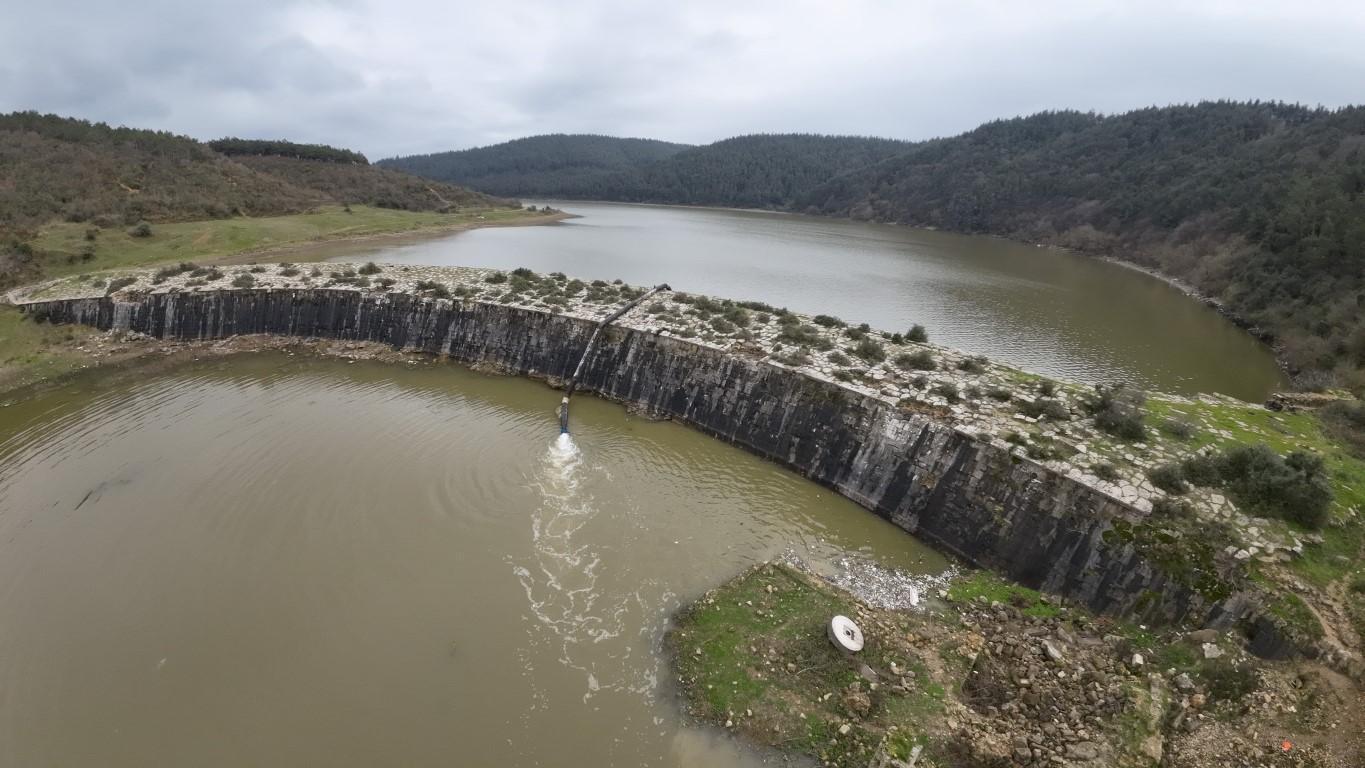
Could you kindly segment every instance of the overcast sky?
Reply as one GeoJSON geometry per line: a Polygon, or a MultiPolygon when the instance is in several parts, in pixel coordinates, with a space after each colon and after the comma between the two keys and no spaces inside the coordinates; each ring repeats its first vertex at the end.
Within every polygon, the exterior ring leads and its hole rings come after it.
{"type": "Polygon", "coordinates": [[[703,143],[743,133],[791,131],[866,134],[912,139],[959,133],[989,119],[1063,107],[1112,113],[1142,106],[1220,98],[1281,100],[1330,106],[1365,102],[1365,2],[1174,2],[945,2],[681,0],[677,2],[392,0],[104,0],[0,0],[0,111],[30,109],[211,138],[227,135],[324,143],[354,148],[374,158],[481,145],[544,132],[587,132],[703,143]]]}

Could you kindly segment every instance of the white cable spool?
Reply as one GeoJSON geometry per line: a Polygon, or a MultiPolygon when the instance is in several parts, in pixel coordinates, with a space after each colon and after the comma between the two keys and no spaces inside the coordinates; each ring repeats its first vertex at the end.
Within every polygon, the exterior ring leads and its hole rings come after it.
{"type": "Polygon", "coordinates": [[[836,615],[830,621],[827,627],[827,633],[831,642],[838,648],[847,653],[854,653],[860,651],[864,646],[864,636],[858,626],[848,617],[841,615],[836,615]]]}

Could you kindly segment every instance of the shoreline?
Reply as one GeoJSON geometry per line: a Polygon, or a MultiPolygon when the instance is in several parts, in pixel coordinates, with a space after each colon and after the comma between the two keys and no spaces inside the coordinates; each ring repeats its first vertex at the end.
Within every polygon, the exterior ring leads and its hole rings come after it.
{"type": "Polygon", "coordinates": [[[332,244],[374,242],[411,237],[423,238],[440,236],[478,229],[527,226],[546,226],[582,216],[561,211],[556,211],[519,221],[470,221],[397,231],[335,236],[324,236],[316,239],[270,246],[203,260],[206,265],[234,265],[251,263],[260,257],[291,253],[332,244]]]}
{"type": "Polygon", "coordinates": [[[1221,300],[1205,294],[1187,282],[1136,262],[1115,256],[1091,252],[1045,242],[1035,242],[1000,234],[959,232],[936,227],[885,221],[856,219],[852,217],[795,211],[727,206],[718,206],[602,200],[556,200],[547,198],[548,202],[622,205],[642,207],[673,208],[688,210],[707,210],[800,216],[868,224],[877,224],[939,233],[996,238],[1022,244],[1055,249],[1114,264],[1152,277],[1178,290],[1186,296],[1212,309],[1235,326],[1268,348],[1277,366],[1293,386],[1294,373],[1289,366],[1273,332],[1258,325],[1229,309],[1221,300]]]}

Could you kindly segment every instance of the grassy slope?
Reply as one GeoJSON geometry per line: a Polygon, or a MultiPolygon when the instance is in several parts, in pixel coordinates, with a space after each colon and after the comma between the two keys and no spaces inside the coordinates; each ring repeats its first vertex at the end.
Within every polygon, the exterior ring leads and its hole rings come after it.
{"type": "Polygon", "coordinates": [[[85,238],[86,224],[56,223],[43,227],[33,245],[45,255],[44,275],[49,277],[174,261],[213,261],[270,249],[285,248],[316,242],[383,234],[434,231],[461,227],[534,220],[532,214],[524,210],[505,208],[478,209],[449,214],[403,211],[355,206],[349,214],[336,205],[312,213],[273,217],[225,219],[153,225],[152,237],[134,238],[121,229],[101,231],[94,242],[94,258],[83,262],[79,255],[89,243],[85,238]]]}
{"type": "MultiPolygon", "coordinates": [[[[456,213],[414,212],[353,206],[351,214],[334,205],[312,213],[273,217],[239,218],[156,224],[151,237],[134,238],[121,228],[102,230],[93,242],[85,240],[87,224],[53,223],[43,228],[34,242],[42,279],[167,262],[190,261],[209,262],[242,258],[267,251],[318,242],[386,234],[430,232],[476,226],[535,222],[546,218],[523,210],[506,208],[472,209],[456,213]],[[82,261],[81,252],[93,244],[94,258],[82,261]]],[[[0,305],[0,391],[65,373],[89,361],[76,347],[91,333],[91,329],[38,325],[24,319],[17,309],[0,305]]]]}

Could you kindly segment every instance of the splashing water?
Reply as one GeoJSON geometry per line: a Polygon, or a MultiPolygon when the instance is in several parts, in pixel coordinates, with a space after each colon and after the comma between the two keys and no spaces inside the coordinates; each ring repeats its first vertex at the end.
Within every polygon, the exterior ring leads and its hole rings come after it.
{"type": "MultiPolygon", "coordinates": [[[[602,657],[629,657],[635,650],[623,635],[630,622],[626,615],[632,611],[659,612],[659,603],[647,604],[639,591],[617,594],[604,592],[598,585],[598,569],[604,564],[598,538],[584,531],[600,514],[592,496],[583,486],[586,478],[604,476],[605,469],[588,465],[570,433],[561,433],[548,449],[531,484],[540,491],[541,502],[531,516],[532,562],[514,565],[513,570],[524,590],[542,641],[558,643],[560,663],[585,675],[585,701],[601,690],[622,690],[651,695],[658,678],[652,667],[638,680],[610,680],[603,677],[602,657]]],[[[663,596],[671,602],[671,591],[663,596]]]]}

